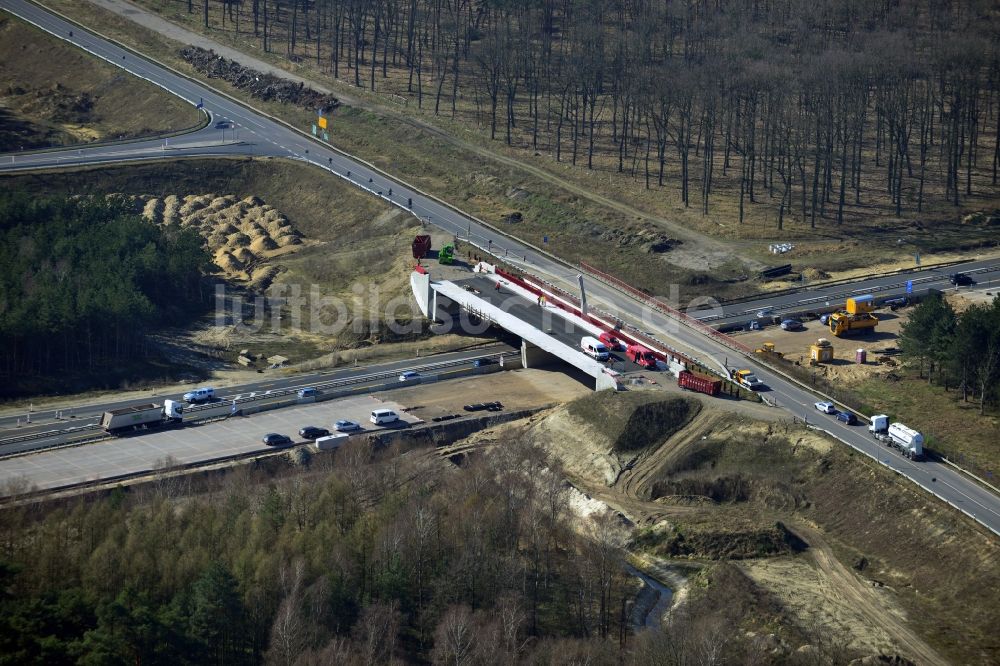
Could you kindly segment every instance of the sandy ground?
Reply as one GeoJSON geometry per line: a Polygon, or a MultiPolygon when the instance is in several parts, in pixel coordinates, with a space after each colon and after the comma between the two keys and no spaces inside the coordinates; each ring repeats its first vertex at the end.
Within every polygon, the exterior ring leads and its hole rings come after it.
{"type": "Polygon", "coordinates": [[[407,406],[407,411],[425,420],[441,415],[464,414],[462,407],[468,403],[500,401],[507,411],[550,405],[566,402],[591,393],[591,388],[565,373],[540,369],[519,369],[437,383],[427,383],[390,392],[392,400],[407,406]]]}
{"type": "Polygon", "coordinates": [[[195,228],[203,238],[216,266],[227,280],[246,283],[259,291],[264,291],[281,268],[269,262],[274,258],[292,251],[303,244],[302,236],[284,215],[257,197],[238,199],[235,195],[205,194],[182,196],[171,195],[162,199],[150,196],[132,197],[145,218],[159,225],[175,225],[195,228]]]}
{"type": "Polygon", "coordinates": [[[776,326],[769,326],[764,330],[739,333],[734,334],[740,342],[755,348],[761,348],[765,342],[774,342],[776,352],[783,353],[785,358],[807,366],[811,346],[820,338],[825,338],[832,343],[834,350],[834,362],[821,365],[819,371],[828,378],[849,381],[858,381],[873,376],[880,376],[892,371],[895,366],[878,364],[876,360],[879,355],[873,351],[898,346],[898,335],[901,327],[906,321],[910,307],[896,312],[882,311],[876,313],[880,320],[876,333],[846,338],[837,338],[830,333],[829,329],[817,320],[804,323],[804,330],[785,331],[776,326]],[[855,362],[856,349],[867,350],[868,362],[862,365],[855,362]]]}
{"type": "Polygon", "coordinates": [[[754,581],[776,595],[789,612],[807,626],[824,627],[829,641],[861,652],[893,654],[896,650],[892,638],[881,626],[870,624],[866,616],[857,606],[854,599],[849,597],[822,571],[815,566],[808,557],[792,559],[776,559],[749,561],[739,565],[754,581]]]}

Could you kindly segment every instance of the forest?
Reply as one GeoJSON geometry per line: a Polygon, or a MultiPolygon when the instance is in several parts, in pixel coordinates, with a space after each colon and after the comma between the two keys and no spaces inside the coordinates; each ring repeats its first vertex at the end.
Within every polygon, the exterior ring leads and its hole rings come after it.
{"type": "Polygon", "coordinates": [[[920,377],[926,376],[929,382],[936,381],[945,388],[956,387],[962,392],[963,400],[975,399],[979,402],[980,415],[984,414],[988,404],[995,403],[1000,394],[1000,298],[995,298],[989,305],[973,305],[959,314],[938,294],[925,300],[916,307],[901,331],[900,346],[905,358],[918,366],[920,377]]]}
{"type": "Polygon", "coordinates": [[[312,60],[331,76],[379,93],[402,95],[435,114],[470,120],[510,146],[552,154],[557,161],[625,174],[647,189],[669,190],[684,206],[743,224],[753,207],[761,211],[770,228],[834,226],[879,214],[956,216],[948,211],[979,198],[995,199],[1000,153],[1000,28],[998,6],[989,0],[817,1],[568,2],[477,2],[467,0],[172,0],[149,4],[202,15],[204,27],[248,35],[265,52],[283,54],[297,62],[312,60]]]}
{"type": "MultiPolygon", "coordinates": [[[[457,469],[428,451],[373,453],[367,442],[357,442],[330,457],[318,456],[291,473],[266,474],[245,466],[209,490],[192,493],[182,479],[163,478],[144,487],[48,508],[21,506],[0,512],[0,663],[161,664],[171,663],[377,664],[616,663],[644,643],[633,644],[624,605],[636,592],[623,561],[628,531],[617,515],[597,515],[582,532],[574,528],[566,485],[558,465],[537,448],[515,440],[457,469]]],[[[678,614],[675,641],[663,632],[645,639],[675,652],[680,664],[707,652],[716,656],[739,652],[739,638],[728,639],[728,622],[746,622],[736,583],[720,590],[731,610],[691,603],[691,613],[678,614]],[[710,616],[709,641],[697,627],[710,616]]]]}
{"type": "Polygon", "coordinates": [[[0,376],[20,379],[71,372],[98,373],[124,362],[149,355],[148,334],[159,326],[182,324],[206,308],[212,290],[203,288],[202,279],[209,262],[201,238],[194,230],[157,227],[134,213],[128,200],[114,197],[32,197],[23,193],[7,191],[0,193],[0,376]]]}

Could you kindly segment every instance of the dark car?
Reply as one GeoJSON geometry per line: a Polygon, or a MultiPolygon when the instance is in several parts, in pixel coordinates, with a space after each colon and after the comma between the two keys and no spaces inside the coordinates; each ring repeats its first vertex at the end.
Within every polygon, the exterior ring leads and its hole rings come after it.
{"type": "Polygon", "coordinates": [[[299,389],[297,393],[298,397],[301,398],[317,397],[320,393],[317,388],[309,387],[304,387],[306,388],[299,389]]]}
{"type": "Polygon", "coordinates": [[[843,422],[848,425],[857,425],[857,419],[854,413],[840,411],[837,414],[837,419],[843,422]]]}
{"type": "Polygon", "coordinates": [[[475,359],[473,365],[477,368],[495,364],[497,362],[492,359],[488,358],[482,358],[478,359],[475,359]]]}
{"type": "Polygon", "coordinates": [[[285,435],[276,433],[268,433],[262,439],[263,443],[268,446],[283,446],[290,445],[292,442],[291,438],[285,435]]]}
{"type": "Polygon", "coordinates": [[[304,438],[309,440],[313,440],[330,435],[330,431],[324,428],[312,426],[307,426],[299,429],[299,435],[304,438]]]}
{"type": "Polygon", "coordinates": [[[961,273],[955,273],[950,276],[950,280],[953,285],[960,286],[968,286],[974,284],[974,281],[971,276],[961,273]]]}

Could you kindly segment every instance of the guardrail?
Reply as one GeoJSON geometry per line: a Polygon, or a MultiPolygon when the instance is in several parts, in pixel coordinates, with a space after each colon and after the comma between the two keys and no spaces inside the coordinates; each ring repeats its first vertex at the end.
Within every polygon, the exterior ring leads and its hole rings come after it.
{"type": "Polygon", "coordinates": [[[650,306],[672,319],[712,338],[735,351],[747,354],[752,353],[751,349],[699,320],[692,317],[648,294],[627,284],[623,281],[584,262],[580,262],[581,270],[608,285],[628,293],[636,299],[650,306]]]}
{"type": "MultiPolygon", "coordinates": [[[[183,414],[185,423],[224,417],[219,410],[233,409],[237,412],[244,408],[270,400],[279,400],[297,395],[298,390],[309,387],[328,392],[338,389],[391,379],[395,382],[386,386],[404,386],[408,383],[395,381],[403,369],[369,374],[361,376],[315,383],[247,395],[225,396],[215,402],[198,405],[185,406],[183,414]],[[205,416],[199,417],[199,412],[205,416]]],[[[20,443],[62,435],[69,435],[79,432],[96,430],[95,436],[99,435],[101,439],[108,437],[97,423],[60,430],[53,430],[22,435],[0,441],[0,447],[20,443]]],[[[520,358],[519,352],[501,352],[463,359],[425,364],[406,368],[406,370],[429,372],[448,369],[473,363],[476,359],[489,358],[520,358]]],[[[97,440],[88,440],[84,442],[61,442],[33,448],[27,451],[20,451],[0,455],[0,459],[67,445],[76,445],[97,440]]],[[[330,395],[325,398],[330,399],[337,396],[330,395]]]]}

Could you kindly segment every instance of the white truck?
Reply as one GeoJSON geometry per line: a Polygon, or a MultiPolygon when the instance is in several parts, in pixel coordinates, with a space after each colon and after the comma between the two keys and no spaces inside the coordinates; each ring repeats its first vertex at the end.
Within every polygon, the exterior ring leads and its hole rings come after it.
{"type": "Polygon", "coordinates": [[[923,456],[923,447],[924,439],[921,433],[901,423],[890,423],[887,415],[876,415],[871,418],[869,430],[876,439],[899,450],[911,460],[921,460],[923,456]]]}
{"type": "Polygon", "coordinates": [[[132,406],[104,412],[100,422],[100,427],[110,434],[120,434],[131,430],[156,428],[169,424],[179,423],[182,418],[184,404],[173,400],[165,400],[163,406],[152,403],[132,406]]]}

